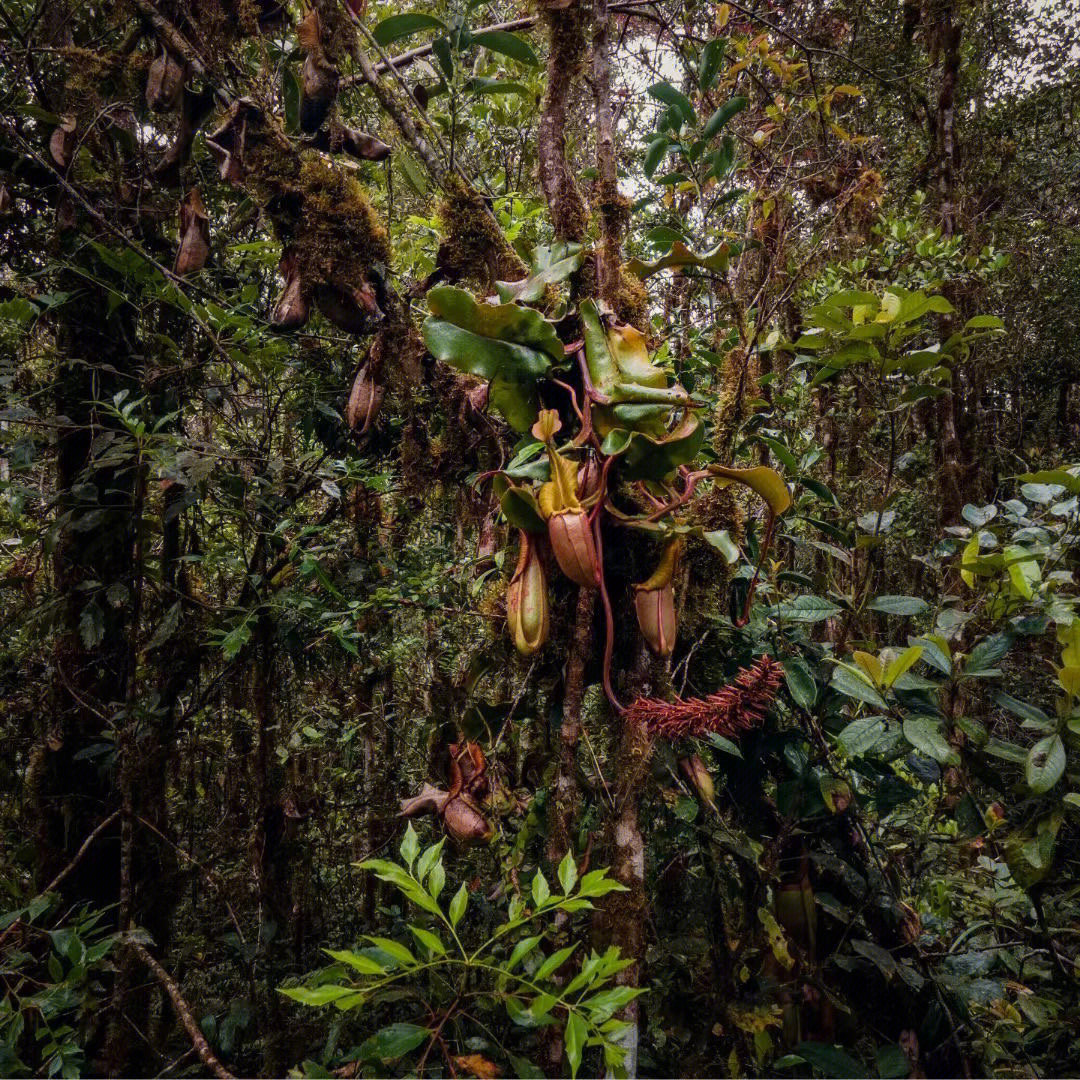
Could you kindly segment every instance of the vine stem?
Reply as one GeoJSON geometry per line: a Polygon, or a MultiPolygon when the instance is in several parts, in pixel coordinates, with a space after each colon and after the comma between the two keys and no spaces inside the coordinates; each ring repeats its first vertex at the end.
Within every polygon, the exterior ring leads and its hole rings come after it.
{"type": "Polygon", "coordinates": [[[758,559],[744,605],[742,615],[734,622],[735,628],[742,628],[748,624],[751,606],[759,578],[762,565],[771,544],[777,518],[775,512],[770,509],[769,517],[759,553],[758,559]]]}

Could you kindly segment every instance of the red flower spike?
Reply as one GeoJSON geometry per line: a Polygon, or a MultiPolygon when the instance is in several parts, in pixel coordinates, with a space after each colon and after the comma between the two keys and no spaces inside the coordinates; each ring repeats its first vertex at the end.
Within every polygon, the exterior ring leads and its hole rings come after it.
{"type": "Polygon", "coordinates": [[[651,734],[671,739],[699,736],[710,732],[733,738],[763,723],[767,711],[775,697],[783,675],[782,665],[769,656],[762,656],[750,667],[741,670],[734,681],[715,693],[704,698],[680,699],[671,702],[660,699],[637,699],[627,709],[627,719],[643,724],[651,734]]]}

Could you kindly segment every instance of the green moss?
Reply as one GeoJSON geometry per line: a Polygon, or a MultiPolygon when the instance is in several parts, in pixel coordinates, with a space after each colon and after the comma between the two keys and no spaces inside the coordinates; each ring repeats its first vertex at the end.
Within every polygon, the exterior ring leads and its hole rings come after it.
{"type": "Polygon", "coordinates": [[[507,241],[481,195],[470,187],[455,174],[450,174],[444,182],[444,196],[438,211],[443,239],[438,256],[438,265],[451,280],[471,279],[490,287],[494,280],[516,280],[524,275],[527,268],[507,241]]]}

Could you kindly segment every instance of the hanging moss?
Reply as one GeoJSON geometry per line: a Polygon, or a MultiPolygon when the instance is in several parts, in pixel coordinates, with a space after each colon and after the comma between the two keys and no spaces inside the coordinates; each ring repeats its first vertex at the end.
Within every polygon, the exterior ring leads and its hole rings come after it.
{"type": "Polygon", "coordinates": [[[481,195],[470,187],[457,174],[449,174],[444,183],[444,197],[439,206],[438,215],[444,239],[438,253],[438,265],[449,280],[471,279],[490,287],[494,280],[517,280],[526,275],[527,268],[507,241],[481,195]]]}
{"type": "Polygon", "coordinates": [[[638,277],[627,270],[625,266],[620,268],[618,287],[612,302],[616,317],[621,321],[632,325],[646,334],[649,328],[649,313],[650,297],[643,283],[638,277]]]}

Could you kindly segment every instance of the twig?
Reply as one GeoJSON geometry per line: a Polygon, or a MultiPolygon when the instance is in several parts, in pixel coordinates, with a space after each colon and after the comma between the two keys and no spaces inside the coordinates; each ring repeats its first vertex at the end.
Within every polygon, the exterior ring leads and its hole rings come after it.
{"type": "MultiPolygon", "coordinates": [[[[97,837],[120,815],[121,811],[117,810],[109,815],[92,830],[71,860],[44,889],[33,898],[35,900],[55,890],[75,868],[97,837]]],[[[18,919],[0,934],[0,945],[4,942],[15,926],[19,924],[18,919]]]]}
{"type": "Polygon", "coordinates": [[[167,993],[180,1020],[188,1034],[199,1057],[210,1071],[221,1080],[235,1080],[235,1076],[226,1069],[212,1051],[193,1016],[190,1007],[182,995],[176,982],[152,955],[140,944],[129,938],[123,942],[150,970],[167,993]]]}

